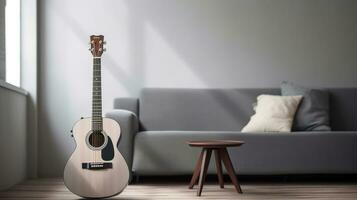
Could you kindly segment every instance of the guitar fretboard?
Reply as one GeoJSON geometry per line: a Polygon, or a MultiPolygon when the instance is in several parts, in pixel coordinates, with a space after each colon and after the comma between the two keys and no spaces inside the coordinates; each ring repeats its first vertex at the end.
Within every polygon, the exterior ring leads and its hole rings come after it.
{"type": "Polygon", "coordinates": [[[94,57],[93,60],[93,79],[92,98],[92,130],[102,130],[102,99],[101,80],[101,58],[99,57],[94,57]]]}

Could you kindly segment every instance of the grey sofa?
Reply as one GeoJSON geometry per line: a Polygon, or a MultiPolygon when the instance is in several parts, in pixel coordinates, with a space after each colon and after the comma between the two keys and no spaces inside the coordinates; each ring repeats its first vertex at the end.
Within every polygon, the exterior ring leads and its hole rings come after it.
{"type": "MultiPolygon", "coordinates": [[[[114,110],[106,113],[106,116],[114,119],[120,123],[122,131],[122,136],[119,147],[127,162],[129,167],[135,175],[191,175],[200,150],[188,146],[185,141],[189,140],[212,139],[228,139],[243,140],[247,143],[239,148],[231,148],[229,151],[233,164],[240,174],[265,175],[290,174],[344,174],[357,173],[357,88],[335,89],[328,89],[330,94],[330,121],[333,132],[302,132],[280,133],[241,133],[240,131],[253,114],[252,105],[258,95],[263,94],[280,94],[280,89],[162,89],[149,88],[143,89],[139,98],[119,98],[114,100],[114,110]]],[[[210,163],[209,173],[215,173],[214,163],[210,163]]]]}

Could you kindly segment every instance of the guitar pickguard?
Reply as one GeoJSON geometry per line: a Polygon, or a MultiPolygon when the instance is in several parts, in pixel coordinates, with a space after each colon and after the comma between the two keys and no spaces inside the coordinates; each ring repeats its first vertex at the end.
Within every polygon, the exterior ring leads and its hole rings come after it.
{"type": "Polygon", "coordinates": [[[109,161],[113,159],[114,157],[114,149],[112,141],[110,137],[108,137],[108,142],[106,146],[101,150],[101,156],[104,161],[109,161]]]}

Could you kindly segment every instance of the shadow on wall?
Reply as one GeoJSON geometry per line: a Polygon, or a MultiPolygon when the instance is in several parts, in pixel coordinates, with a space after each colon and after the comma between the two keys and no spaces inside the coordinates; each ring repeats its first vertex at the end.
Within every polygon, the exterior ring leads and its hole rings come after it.
{"type": "MultiPolygon", "coordinates": [[[[239,78],[240,74],[233,73],[229,73],[230,71],[234,72],[236,67],[240,65],[242,61],[236,55],[242,53],[240,48],[239,41],[234,39],[236,31],[226,24],[227,16],[219,14],[218,9],[235,8],[227,5],[222,8],[221,2],[217,1],[176,1],[154,0],[156,1],[125,0],[130,12],[135,14],[142,22],[136,21],[143,25],[147,25],[141,29],[147,32],[150,27],[168,44],[173,51],[172,53],[180,58],[194,75],[194,77],[199,79],[205,87],[219,87],[225,85],[225,81],[229,80],[239,78]]],[[[176,76],[175,71],[178,71],[173,69],[171,76],[176,76]]],[[[163,70],[171,66],[160,66],[163,70]]],[[[223,4],[233,4],[227,1],[223,4]]],[[[183,80],[188,77],[182,77],[183,80]]],[[[194,85],[191,87],[198,87],[194,85]]]]}
{"type": "Polygon", "coordinates": [[[155,30],[187,64],[197,77],[208,87],[274,87],[284,80],[294,81],[317,87],[356,85],[357,83],[351,74],[357,73],[354,67],[357,62],[357,42],[354,35],[357,31],[355,24],[357,20],[355,12],[357,5],[356,1],[328,1],[295,1],[287,0],[250,1],[246,0],[238,1],[198,1],[184,0],[178,1],[156,0],[152,1],[130,0],[125,0],[130,13],[135,13],[138,25],[146,24],[155,30]],[[336,78],[335,73],[342,74],[350,82],[342,81],[336,78]]]}
{"type": "MultiPolygon", "coordinates": [[[[146,42],[147,26],[153,27],[173,49],[175,54],[181,58],[200,81],[207,87],[270,87],[277,86],[283,80],[288,80],[302,82],[315,86],[317,81],[330,83],[331,77],[336,73],[320,73],[327,68],[331,71],[341,72],[340,68],[331,68],[332,62],[328,61],[329,57],[336,54],[327,49],[342,49],[340,48],[329,48],[331,31],[325,29],[330,26],[326,21],[329,14],[324,12],[329,7],[306,1],[302,3],[294,4],[289,1],[283,1],[279,4],[270,1],[257,3],[250,1],[226,1],[222,3],[218,1],[192,1],[188,0],[176,1],[156,0],[152,1],[130,0],[124,0],[128,8],[128,25],[130,45],[129,72],[124,70],[115,60],[110,53],[106,55],[107,69],[112,73],[131,96],[137,96],[141,88],[146,86],[146,79],[147,67],[146,42]],[[306,17],[301,16],[300,11],[304,11],[306,15],[317,18],[306,23],[306,17]],[[320,8],[321,16],[315,16],[315,10],[320,8]],[[318,79],[315,74],[320,74],[318,79]]],[[[72,16],[52,8],[71,29],[78,38],[86,47],[88,35],[84,30],[81,23],[72,16]]],[[[347,76],[351,76],[350,70],[344,70],[347,76]]],[[[347,59],[357,62],[352,56],[347,59]]],[[[176,76],[175,71],[167,75],[176,76]]],[[[113,19],[110,24],[116,24],[113,19]]],[[[160,66],[164,69],[169,66],[160,66]]]]}
{"type": "MultiPolygon", "coordinates": [[[[145,81],[145,71],[143,67],[145,59],[143,52],[145,42],[144,41],[143,20],[139,18],[141,16],[133,15],[127,18],[130,20],[128,29],[130,33],[131,54],[130,65],[130,72],[124,71],[122,67],[113,59],[112,54],[109,53],[105,55],[105,60],[108,64],[101,67],[106,67],[117,79],[126,90],[126,92],[132,96],[137,96],[145,81]]],[[[82,24],[75,18],[70,15],[66,15],[66,13],[59,11],[57,7],[52,7],[53,12],[57,14],[77,37],[80,42],[81,40],[84,47],[88,46],[89,36],[90,33],[86,32],[82,24]]]]}

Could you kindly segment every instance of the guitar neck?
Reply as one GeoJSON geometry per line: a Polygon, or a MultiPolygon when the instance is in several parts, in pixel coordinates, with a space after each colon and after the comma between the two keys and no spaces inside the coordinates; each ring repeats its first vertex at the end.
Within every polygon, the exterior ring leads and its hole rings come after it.
{"type": "Polygon", "coordinates": [[[102,117],[102,98],[101,79],[101,58],[99,57],[93,57],[93,79],[92,98],[92,130],[102,130],[102,122],[103,124],[102,117]]]}

